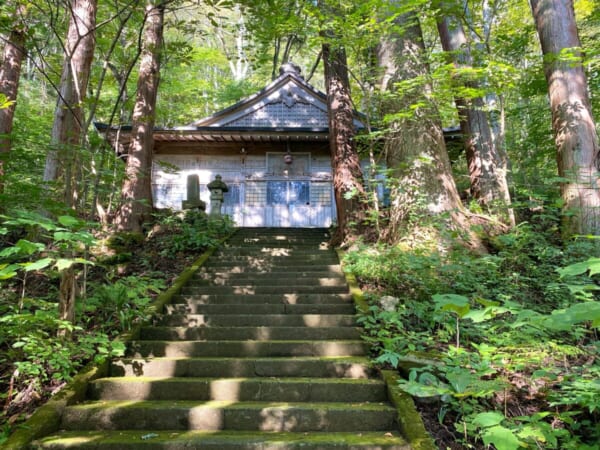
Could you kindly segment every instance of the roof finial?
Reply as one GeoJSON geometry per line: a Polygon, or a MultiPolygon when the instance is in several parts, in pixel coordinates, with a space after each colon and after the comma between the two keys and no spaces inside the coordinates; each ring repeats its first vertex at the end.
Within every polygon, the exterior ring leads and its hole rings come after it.
{"type": "Polygon", "coordinates": [[[286,63],[282,64],[279,70],[281,76],[287,73],[291,73],[295,74],[301,78],[304,78],[301,74],[301,67],[296,64],[290,61],[286,63]]]}

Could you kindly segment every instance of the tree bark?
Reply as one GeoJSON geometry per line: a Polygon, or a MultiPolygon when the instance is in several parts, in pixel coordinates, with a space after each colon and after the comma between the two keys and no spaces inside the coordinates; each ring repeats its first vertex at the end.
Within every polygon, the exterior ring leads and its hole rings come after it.
{"type": "Polygon", "coordinates": [[[338,224],[338,231],[332,242],[337,244],[345,242],[352,233],[351,225],[361,227],[364,220],[364,211],[366,207],[364,200],[366,196],[362,182],[363,176],[359,158],[354,141],[355,130],[354,123],[354,111],[351,100],[345,50],[339,47],[335,48],[328,43],[323,43],[322,52],[325,70],[325,80],[327,95],[329,127],[329,137],[333,174],[333,182],[338,224]]]}
{"type": "Polygon", "coordinates": [[[4,192],[4,163],[12,147],[11,138],[14,114],[15,110],[22,64],[25,54],[25,25],[21,17],[25,14],[25,8],[21,5],[17,11],[17,16],[10,34],[4,46],[3,55],[0,68],[0,93],[3,94],[10,103],[8,107],[0,110],[0,194],[4,192]]]}
{"type": "MultiPolygon", "coordinates": [[[[484,99],[480,97],[468,99],[455,95],[455,103],[457,107],[465,146],[471,189],[471,195],[486,209],[501,216],[503,221],[511,226],[515,225],[514,213],[510,207],[510,194],[507,181],[507,161],[502,158],[497,150],[488,118],[483,109],[484,105],[484,99]]],[[[468,46],[467,38],[462,25],[458,19],[447,14],[437,20],[437,25],[443,50],[449,53],[451,60],[458,69],[472,67],[472,59],[468,46]]],[[[463,83],[466,87],[479,88],[479,84],[475,81],[463,83]]]]}
{"type": "Polygon", "coordinates": [[[51,148],[47,155],[43,181],[55,181],[62,170],[65,180],[65,199],[70,206],[74,206],[77,198],[74,173],[77,169],[77,153],[82,143],[85,131],[83,127],[85,122],[83,103],[85,99],[95,47],[95,35],[97,0],[72,0],[69,7],[71,16],[65,46],[65,55],[51,137],[51,148]]]}
{"type": "Polygon", "coordinates": [[[384,103],[384,113],[395,115],[389,124],[389,129],[384,146],[387,168],[391,169],[393,177],[391,191],[390,220],[387,233],[388,240],[395,241],[401,236],[402,228],[408,223],[419,224],[424,216],[437,216],[449,212],[453,226],[468,234],[469,245],[481,250],[481,243],[470,233],[463,207],[452,174],[438,111],[431,99],[431,86],[427,81],[429,70],[424,54],[424,46],[420,24],[414,11],[397,16],[388,35],[383,38],[377,50],[378,63],[382,71],[380,80],[381,90],[393,93],[392,99],[384,103]],[[400,90],[393,85],[399,81],[415,80],[419,82],[400,90]]]}
{"type": "Polygon", "coordinates": [[[564,207],[563,232],[565,236],[580,234],[600,234],[600,181],[598,175],[600,169],[599,146],[598,138],[589,100],[587,79],[583,68],[579,37],[577,31],[572,0],[530,0],[532,10],[544,57],[544,70],[547,81],[557,155],[559,177],[566,179],[561,185],[561,191],[564,207]]]}
{"type": "Polygon", "coordinates": [[[137,85],[136,98],[132,119],[131,140],[127,157],[126,176],[122,189],[122,205],[115,220],[119,230],[124,231],[141,232],[143,223],[148,217],[152,209],[151,175],[153,146],[153,130],[155,122],[156,102],[160,76],[160,64],[162,49],[164,18],[164,3],[156,4],[150,2],[146,8],[146,19],[144,35],[144,47],[141,58],[139,76],[137,85]]]}

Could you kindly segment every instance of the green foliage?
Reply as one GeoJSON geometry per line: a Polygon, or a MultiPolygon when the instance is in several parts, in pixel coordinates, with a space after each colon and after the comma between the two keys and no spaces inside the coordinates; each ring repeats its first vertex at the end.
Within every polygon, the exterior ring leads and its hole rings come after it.
{"type": "Polygon", "coordinates": [[[440,365],[412,370],[400,386],[412,395],[437,398],[440,405],[439,420],[454,422],[458,434],[467,442],[481,440],[484,444],[508,450],[535,445],[547,448],[592,448],[599,438],[598,429],[600,352],[597,335],[600,319],[597,280],[599,275],[595,241],[580,239],[561,245],[557,237],[557,217],[551,211],[543,210],[509,233],[494,238],[490,255],[474,256],[459,248],[441,254],[425,241],[409,246],[366,246],[348,254],[344,264],[370,291],[366,296],[371,308],[358,319],[365,329],[365,339],[371,344],[376,363],[397,367],[407,355],[427,355],[440,360],[440,365]],[[499,413],[505,407],[499,399],[509,398],[508,402],[524,401],[523,396],[540,398],[537,412],[525,416],[499,413]],[[384,300],[389,294],[400,300],[392,309],[384,300]],[[460,349],[455,338],[460,334],[460,349]]]}
{"type": "Polygon", "coordinates": [[[91,287],[92,293],[81,305],[83,318],[88,328],[98,328],[110,334],[115,334],[125,331],[129,331],[133,325],[149,319],[147,307],[152,301],[154,295],[167,288],[163,280],[146,276],[130,276],[105,284],[96,284],[91,287]]]}
{"type": "Polygon", "coordinates": [[[227,216],[216,218],[210,217],[203,212],[199,211],[189,210],[182,216],[169,214],[160,219],[163,226],[171,230],[174,234],[169,240],[161,251],[162,256],[175,257],[178,253],[187,252],[199,252],[207,249],[216,247],[221,239],[233,231],[233,221],[227,216]]]}
{"type": "Polygon", "coordinates": [[[124,252],[130,252],[141,245],[142,245],[145,239],[144,235],[142,233],[130,232],[117,232],[110,236],[107,242],[107,246],[111,249],[119,253],[124,252]]]}
{"type": "Polygon", "coordinates": [[[0,366],[12,365],[11,373],[4,372],[3,376],[12,376],[16,383],[27,385],[32,383],[40,393],[44,384],[51,380],[57,383],[68,381],[82,365],[86,361],[93,359],[99,362],[108,357],[123,355],[124,349],[123,343],[109,341],[108,336],[102,333],[84,333],[82,328],[57,318],[56,304],[43,300],[26,299],[20,312],[12,303],[4,302],[0,303],[0,330],[0,366]],[[57,331],[66,329],[72,332],[72,338],[59,337],[57,331]]]}

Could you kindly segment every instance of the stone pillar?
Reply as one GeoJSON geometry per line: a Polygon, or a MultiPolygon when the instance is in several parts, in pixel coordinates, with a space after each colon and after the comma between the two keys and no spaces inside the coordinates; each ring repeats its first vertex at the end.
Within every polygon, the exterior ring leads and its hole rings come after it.
{"type": "Polygon", "coordinates": [[[206,203],[200,199],[199,182],[199,177],[197,174],[193,174],[187,176],[187,200],[182,201],[182,209],[198,209],[202,211],[206,210],[206,203]]]}
{"type": "Polygon", "coordinates": [[[221,175],[216,175],[214,180],[207,185],[210,192],[210,210],[209,215],[215,217],[219,217],[223,214],[221,210],[224,197],[223,194],[229,190],[227,185],[222,181],[221,175]]]}

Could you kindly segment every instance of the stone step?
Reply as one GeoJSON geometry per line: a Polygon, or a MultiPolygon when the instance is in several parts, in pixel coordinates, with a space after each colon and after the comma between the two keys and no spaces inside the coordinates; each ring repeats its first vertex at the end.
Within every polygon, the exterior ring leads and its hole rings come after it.
{"type": "Polygon", "coordinates": [[[301,432],[326,431],[330,432],[387,431],[395,427],[396,410],[388,404],[378,403],[296,403],[246,402],[215,401],[202,402],[198,401],[146,401],[142,402],[122,401],[102,401],[69,406],[65,409],[62,419],[62,428],[66,430],[96,430],[100,427],[104,430],[133,430],[137,429],[168,430],[235,430],[244,431],[301,432]]]}
{"type": "Polygon", "coordinates": [[[174,341],[189,340],[209,341],[213,340],[226,341],[233,341],[250,340],[257,341],[280,340],[312,340],[316,341],[325,340],[359,340],[361,335],[358,329],[350,327],[313,327],[303,326],[297,327],[245,326],[225,326],[219,327],[193,326],[178,327],[166,326],[145,327],[141,329],[140,339],[149,340],[170,340],[174,341]]]}
{"type": "MultiPolygon", "coordinates": [[[[219,315],[227,314],[238,315],[281,315],[285,314],[296,315],[314,315],[316,314],[351,315],[355,313],[355,306],[350,303],[345,304],[341,303],[337,304],[212,304],[196,303],[188,302],[184,305],[184,312],[188,312],[196,314],[210,315],[214,314],[219,315]]],[[[177,305],[168,305],[165,311],[178,311],[177,305]]]]}
{"type": "Polygon", "coordinates": [[[290,293],[305,294],[342,293],[348,293],[349,289],[346,285],[338,286],[326,286],[304,285],[297,284],[292,286],[279,285],[259,286],[246,285],[232,286],[193,286],[187,285],[182,288],[181,292],[183,295],[190,294],[235,294],[250,295],[254,294],[258,295],[267,294],[286,294],[290,293]]]}
{"type": "Polygon", "coordinates": [[[247,402],[251,401],[268,402],[382,402],[387,399],[385,384],[381,380],[360,379],[276,378],[170,378],[145,377],[123,377],[119,378],[102,378],[90,383],[88,396],[92,400],[126,400],[137,401],[148,400],[152,401],[161,400],[220,401],[247,402]]]}
{"type": "Polygon", "coordinates": [[[351,294],[268,294],[256,295],[252,294],[248,295],[240,294],[199,294],[191,295],[176,295],[173,299],[173,304],[187,303],[194,304],[340,304],[349,303],[353,301],[351,294]]]}
{"type": "Polygon", "coordinates": [[[292,275],[288,270],[264,272],[231,272],[215,270],[216,271],[200,270],[193,279],[211,279],[215,277],[239,279],[252,279],[275,278],[292,278],[290,277],[305,279],[333,278],[346,280],[341,270],[334,271],[332,270],[326,270],[294,271],[292,275]]]}
{"type": "Polygon", "coordinates": [[[213,286],[245,287],[272,286],[270,287],[280,286],[292,288],[297,287],[311,286],[318,287],[330,287],[335,286],[347,288],[347,283],[344,277],[296,277],[288,273],[288,275],[279,277],[274,276],[270,277],[262,276],[238,278],[235,276],[225,277],[211,276],[209,275],[196,277],[189,281],[186,286],[190,287],[213,286]]]}
{"type": "MultiPolygon", "coordinates": [[[[225,262],[221,261],[217,265],[212,261],[209,265],[208,261],[199,271],[199,273],[215,273],[213,272],[228,273],[271,274],[271,273],[275,274],[283,272],[289,273],[289,269],[283,268],[283,266],[271,266],[267,268],[253,267],[242,264],[225,262]]],[[[342,273],[342,272],[339,262],[332,264],[319,264],[321,263],[308,264],[294,265],[293,270],[298,273],[310,271],[317,271],[338,273],[342,273]]]]}
{"type": "Polygon", "coordinates": [[[233,256],[244,256],[261,257],[265,256],[282,257],[295,257],[314,256],[321,257],[328,256],[337,258],[337,253],[331,249],[320,245],[310,246],[303,246],[289,247],[260,245],[258,246],[223,247],[213,253],[213,256],[217,258],[223,257],[225,258],[233,256]]]}
{"type": "Polygon", "coordinates": [[[253,249],[268,248],[279,248],[302,249],[332,249],[329,243],[329,239],[324,239],[320,237],[308,237],[304,238],[298,237],[291,237],[284,239],[279,239],[275,237],[265,237],[261,239],[255,238],[233,239],[228,240],[223,248],[249,248],[253,249]]]}
{"type": "Polygon", "coordinates": [[[186,341],[143,340],[131,342],[128,355],[132,357],[197,357],[204,356],[243,357],[255,356],[262,357],[295,356],[361,356],[367,354],[368,348],[364,342],[359,340],[323,341],[298,340],[292,341],[186,341]]]}
{"type": "MultiPolygon", "coordinates": [[[[322,315],[316,314],[289,314],[267,315],[255,314],[251,315],[243,314],[239,315],[225,314],[213,315],[191,314],[166,314],[156,323],[162,326],[175,327],[192,327],[203,326],[224,327],[228,326],[235,327],[310,327],[311,331],[315,327],[351,327],[356,325],[356,316],[349,314],[326,314],[322,315]]],[[[186,307],[186,305],[180,305],[179,306],[186,307]]]]}
{"type": "Polygon", "coordinates": [[[298,265],[305,264],[309,261],[321,262],[321,264],[339,264],[339,260],[336,253],[328,252],[324,253],[314,253],[294,255],[285,255],[287,254],[278,255],[260,254],[254,253],[247,255],[233,255],[215,254],[208,259],[206,264],[210,266],[217,262],[239,261],[249,264],[259,262],[266,262],[281,263],[285,265],[298,265]]]}
{"type": "Polygon", "coordinates": [[[48,450],[76,449],[93,450],[182,450],[191,449],[214,450],[379,450],[412,450],[405,440],[396,433],[389,432],[337,432],[285,433],[218,431],[187,431],[169,430],[165,431],[149,430],[122,430],[118,431],[100,431],[66,432],[42,439],[35,444],[34,448],[48,450]]]}
{"type": "Polygon", "coordinates": [[[110,376],[187,377],[309,377],[322,378],[329,377],[352,378],[366,378],[374,373],[366,357],[356,357],[277,357],[273,358],[263,357],[238,357],[170,358],[160,357],[148,359],[122,359],[111,362],[110,376]]]}

